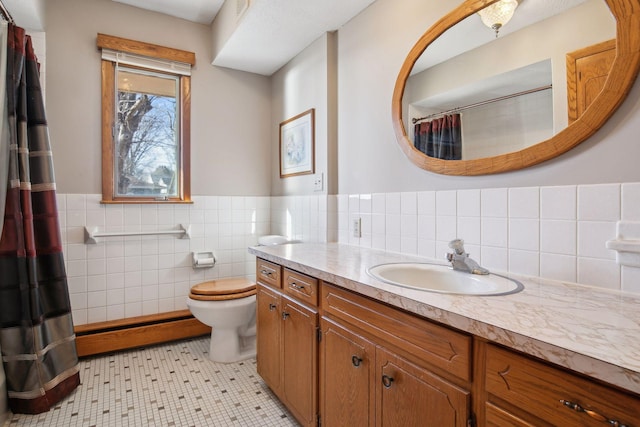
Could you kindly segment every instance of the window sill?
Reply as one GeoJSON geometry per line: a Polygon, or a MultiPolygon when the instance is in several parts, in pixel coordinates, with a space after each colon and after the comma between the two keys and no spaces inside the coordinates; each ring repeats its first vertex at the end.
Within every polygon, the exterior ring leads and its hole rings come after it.
{"type": "Polygon", "coordinates": [[[193,204],[193,200],[171,200],[173,199],[167,200],[147,200],[136,199],[132,200],[101,200],[100,203],[103,204],[193,204]]]}

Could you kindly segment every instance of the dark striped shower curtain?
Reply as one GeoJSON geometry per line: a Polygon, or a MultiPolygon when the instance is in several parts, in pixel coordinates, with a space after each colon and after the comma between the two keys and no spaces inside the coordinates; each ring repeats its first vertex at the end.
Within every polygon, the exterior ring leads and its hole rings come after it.
{"type": "Polygon", "coordinates": [[[443,116],[433,120],[416,124],[414,130],[414,146],[420,151],[430,157],[447,160],[460,160],[462,157],[462,131],[461,118],[460,114],[456,113],[443,116]]]}
{"type": "Polygon", "coordinates": [[[37,413],[44,412],[75,389],[79,383],[79,370],[57,211],[52,157],[39,79],[38,65],[30,40],[23,29],[9,24],[8,33],[6,107],[5,119],[9,129],[1,135],[9,139],[9,168],[0,173],[9,173],[4,219],[0,241],[0,345],[6,378],[10,408],[15,413],[37,413]]]}

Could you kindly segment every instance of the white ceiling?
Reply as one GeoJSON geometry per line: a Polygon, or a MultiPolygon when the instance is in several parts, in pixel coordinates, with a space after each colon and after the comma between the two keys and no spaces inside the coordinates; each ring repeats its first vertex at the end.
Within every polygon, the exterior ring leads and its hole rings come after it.
{"type": "MultiPolygon", "coordinates": [[[[143,9],[157,12],[206,25],[210,25],[226,1],[234,3],[239,9],[248,3],[248,7],[243,13],[237,26],[213,60],[214,65],[221,66],[266,75],[271,75],[326,32],[337,30],[376,0],[110,0],[143,9]]],[[[44,0],[2,0],[12,15],[17,24],[34,31],[44,31],[43,24],[44,0]]]]}
{"type": "MultiPolygon", "coordinates": [[[[169,0],[110,0],[120,3],[165,14],[209,26],[215,18],[225,2],[233,2],[238,9],[248,6],[238,18],[238,23],[213,60],[214,65],[266,75],[271,75],[324,33],[338,29],[376,0],[169,0]]],[[[478,44],[490,41],[491,37],[485,37],[490,30],[484,28],[476,18],[472,28],[457,33],[459,39],[465,40],[466,47],[460,47],[460,40],[452,40],[449,32],[440,37],[437,43],[429,47],[429,62],[420,60],[415,64],[414,73],[468,49],[469,39],[478,44]]],[[[502,37],[528,23],[533,18],[533,23],[586,0],[519,0],[520,6],[511,22],[501,30],[502,37]]],[[[17,23],[25,28],[38,31],[43,31],[43,5],[45,0],[3,0],[17,23]]],[[[459,24],[457,29],[473,22],[475,16],[459,24]]]]}
{"type": "MultiPolygon", "coordinates": [[[[204,24],[211,24],[225,2],[234,2],[238,9],[248,8],[238,16],[239,23],[222,48],[215,52],[214,65],[267,75],[271,75],[324,33],[338,29],[376,0],[167,0],[111,0],[204,24]]],[[[475,16],[457,25],[464,30],[457,32],[459,39],[464,39],[465,47],[459,47],[462,40],[453,40],[445,34],[439,39],[440,51],[435,45],[430,48],[428,57],[431,63],[418,62],[414,68],[414,72],[432,65],[470,48],[469,39],[477,45],[490,41],[489,30],[472,21],[475,16]],[[465,30],[467,24],[474,26],[465,30]]],[[[522,27],[546,18],[581,3],[586,0],[519,0],[520,6],[513,19],[501,32],[503,36],[522,27]]]]}
{"type": "MultiPolygon", "coordinates": [[[[242,14],[237,26],[213,60],[214,65],[266,75],[271,75],[324,33],[338,29],[376,0],[226,0],[236,3],[239,10],[248,3],[248,8],[242,14]]],[[[207,25],[213,21],[223,4],[224,0],[111,0],[133,6],[158,12],[207,25]]]]}
{"type": "Polygon", "coordinates": [[[44,0],[2,0],[7,9],[16,23],[18,25],[28,30],[37,31],[44,31],[44,0]]]}
{"type": "Polygon", "coordinates": [[[164,14],[207,25],[211,23],[224,2],[224,0],[113,0],[113,1],[126,4],[140,8],[162,13],[164,14]]]}
{"type": "MultiPolygon", "coordinates": [[[[271,75],[326,32],[337,30],[376,0],[250,0],[249,6],[242,16],[240,23],[213,60],[214,65],[232,68],[267,75],[271,75]]],[[[243,1],[241,0],[225,0],[229,1],[243,1]]]]}

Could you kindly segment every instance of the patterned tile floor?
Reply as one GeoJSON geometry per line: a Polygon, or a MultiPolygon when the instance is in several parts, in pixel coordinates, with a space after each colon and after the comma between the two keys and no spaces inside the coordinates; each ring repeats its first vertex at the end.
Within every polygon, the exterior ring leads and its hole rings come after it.
{"type": "Polygon", "coordinates": [[[210,338],[206,337],[84,359],[80,363],[81,385],[68,397],[46,413],[38,415],[13,415],[4,426],[9,427],[27,426],[31,427],[58,426],[70,427],[143,426],[195,426],[298,426],[295,420],[268,388],[256,372],[255,359],[229,364],[214,363],[207,358],[210,338]]]}

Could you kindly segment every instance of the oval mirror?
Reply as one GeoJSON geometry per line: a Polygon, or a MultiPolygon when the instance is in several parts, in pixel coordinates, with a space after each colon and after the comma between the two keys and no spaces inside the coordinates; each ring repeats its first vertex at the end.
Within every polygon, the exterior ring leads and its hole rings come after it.
{"type": "Polygon", "coordinates": [[[421,169],[451,175],[476,175],[497,173],[520,169],[548,160],[574,147],[598,130],[622,102],[631,88],[640,68],[640,0],[520,0],[511,20],[496,31],[484,24],[477,12],[499,1],[491,0],[467,0],[426,31],[409,53],[400,71],[393,94],[392,107],[393,122],[398,142],[406,156],[421,169]],[[446,129],[444,143],[432,136],[432,130],[446,129]]]}

